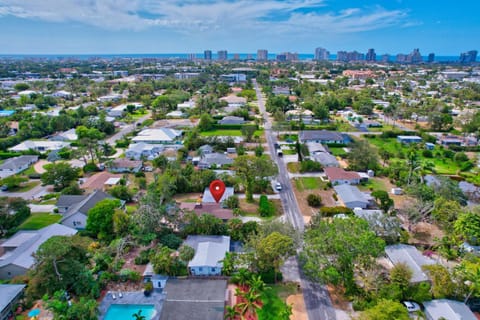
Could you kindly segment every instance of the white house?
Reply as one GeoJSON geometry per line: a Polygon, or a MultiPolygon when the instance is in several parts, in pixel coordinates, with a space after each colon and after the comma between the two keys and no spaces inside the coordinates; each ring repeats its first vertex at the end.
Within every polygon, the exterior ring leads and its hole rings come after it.
{"type": "Polygon", "coordinates": [[[445,299],[438,299],[429,301],[423,303],[425,308],[425,314],[428,320],[436,320],[440,319],[449,320],[474,320],[478,319],[465,303],[458,301],[451,300],[445,299]]]}
{"type": "Polygon", "coordinates": [[[64,132],[61,132],[57,134],[50,138],[51,141],[75,141],[78,139],[78,135],[76,133],[76,129],[74,128],[71,129],[64,132]]]}
{"type": "Polygon", "coordinates": [[[54,224],[35,231],[20,231],[4,242],[0,246],[0,279],[10,279],[17,276],[25,274],[34,264],[34,259],[33,255],[39,247],[42,244],[50,238],[54,236],[70,236],[76,234],[77,230],[71,228],[60,224],[54,224]]]}
{"type": "Polygon", "coordinates": [[[158,156],[165,148],[165,145],[155,144],[150,144],[141,142],[139,143],[130,144],[128,148],[125,153],[126,158],[136,160],[140,160],[143,158],[150,160],[152,160],[158,156]]]}
{"type": "Polygon", "coordinates": [[[39,140],[27,140],[13,147],[9,148],[10,151],[17,152],[27,151],[31,149],[32,150],[42,153],[53,151],[57,151],[65,147],[70,146],[70,143],[65,142],[61,141],[39,140]]]}
{"type": "Polygon", "coordinates": [[[141,131],[137,136],[132,139],[133,142],[138,143],[142,142],[146,143],[157,144],[173,144],[181,137],[183,133],[182,131],[168,128],[159,128],[157,129],[146,129],[141,131]]]}
{"type": "Polygon", "coordinates": [[[225,258],[226,253],[230,251],[230,236],[188,236],[185,242],[185,244],[195,249],[195,254],[192,260],[188,264],[188,269],[190,274],[198,276],[214,276],[221,275],[223,264],[222,260],[225,258]]]}

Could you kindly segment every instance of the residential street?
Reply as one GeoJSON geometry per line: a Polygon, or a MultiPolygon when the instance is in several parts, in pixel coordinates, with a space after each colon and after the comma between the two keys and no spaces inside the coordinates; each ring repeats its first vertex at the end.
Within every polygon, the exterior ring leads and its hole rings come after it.
{"type": "MultiPolygon", "coordinates": [[[[300,270],[301,280],[300,282],[309,319],[312,320],[325,320],[336,319],[335,311],[332,305],[328,292],[325,287],[314,283],[307,279],[300,270]]],[[[304,221],[298,206],[297,200],[293,191],[286,166],[282,158],[278,157],[275,152],[270,152],[273,161],[277,164],[279,173],[277,179],[282,185],[282,190],[279,194],[281,199],[286,218],[299,232],[304,232],[304,221]]],[[[261,91],[255,79],[253,81],[256,91],[259,109],[264,118],[264,124],[265,134],[270,151],[275,150],[274,145],[277,141],[276,136],[271,130],[272,126],[265,109],[265,105],[263,99],[261,91]]],[[[289,261],[291,270],[296,262],[298,270],[298,258],[293,261],[289,261]]]]}
{"type": "Polygon", "coordinates": [[[113,146],[115,146],[116,141],[120,139],[124,136],[135,130],[137,123],[143,123],[143,122],[151,117],[151,113],[149,111],[148,114],[138,119],[134,122],[123,127],[122,129],[106,140],[107,143],[113,146]]]}
{"type": "Polygon", "coordinates": [[[18,197],[22,198],[26,200],[30,200],[38,198],[48,193],[47,186],[43,186],[40,184],[30,190],[25,192],[16,192],[0,191],[0,196],[7,197],[18,197]]]}

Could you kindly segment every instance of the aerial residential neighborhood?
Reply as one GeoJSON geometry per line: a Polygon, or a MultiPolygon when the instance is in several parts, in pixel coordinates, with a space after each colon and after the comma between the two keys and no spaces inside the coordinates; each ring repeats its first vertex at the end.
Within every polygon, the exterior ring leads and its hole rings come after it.
{"type": "Polygon", "coordinates": [[[449,320],[480,319],[480,64],[468,36],[478,25],[478,5],[429,8],[422,2],[395,1],[365,5],[329,1],[138,1],[120,2],[50,1],[0,3],[0,44],[0,288],[0,320],[50,319],[55,320],[391,320],[449,320]],[[174,50],[180,47],[197,53],[136,53],[174,50]],[[457,10],[472,11],[463,20],[457,10]],[[69,52],[73,54],[45,54],[41,52],[69,52]]]}

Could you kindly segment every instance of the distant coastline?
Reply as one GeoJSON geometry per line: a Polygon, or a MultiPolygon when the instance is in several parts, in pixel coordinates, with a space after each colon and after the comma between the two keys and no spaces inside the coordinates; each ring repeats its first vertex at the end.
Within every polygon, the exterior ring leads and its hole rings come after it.
{"type": "MultiPolygon", "coordinates": [[[[13,59],[17,60],[26,59],[46,59],[50,60],[65,59],[70,59],[87,60],[96,58],[105,59],[114,59],[123,58],[138,59],[145,58],[168,59],[190,59],[192,54],[195,55],[196,59],[203,59],[203,53],[159,53],[160,54],[151,53],[139,54],[0,54],[0,59],[13,59]]],[[[434,62],[450,62],[454,63],[459,61],[459,56],[435,56],[434,62]]],[[[307,54],[299,53],[298,56],[300,61],[306,61],[314,59],[314,54],[307,54]]],[[[239,53],[238,55],[240,60],[245,60],[249,57],[256,59],[257,54],[239,53]]],[[[275,60],[277,53],[268,53],[268,60],[275,60]]],[[[329,56],[329,61],[336,61],[337,55],[333,54],[329,56]]],[[[390,57],[389,62],[395,62],[396,56],[392,54],[390,57]]],[[[228,59],[233,60],[235,54],[228,54],[228,59]]],[[[217,59],[217,55],[213,52],[212,57],[213,61],[217,59]]],[[[381,55],[377,55],[377,61],[381,63],[381,55]]],[[[429,56],[422,56],[423,60],[426,62],[429,56]]]]}

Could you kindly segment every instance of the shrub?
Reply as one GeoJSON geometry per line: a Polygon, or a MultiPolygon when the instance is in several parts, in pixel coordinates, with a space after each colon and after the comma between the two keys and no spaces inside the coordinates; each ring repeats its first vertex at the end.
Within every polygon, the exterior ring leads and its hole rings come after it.
{"type": "Polygon", "coordinates": [[[145,177],[145,173],[141,171],[140,171],[138,172],[137,172],[134,174],[136,178],[145,177]]]}
{"type": "Polygon", "coordinates": [[[272,201],[269,201],[266,195],[262,195],[260,196],[259,205],[259,212],[260,216],[265,217],[269,217],[273,216],[275,212],[275,208],[271,202],[272,201]]]}
{"type": "Polygon", "coordinates": [[[465,162],[469,160],[468,156],[463,152],[460,152],[456,153],[454,157],[454,161],[458,163],[463,162],[465,162]]]}
{"type": "Polygon", "coordinates": [[[432,158],[433,156],[433,154],[431,150],[426,149],[422,151],[422,155],[426,158],[432,158]]]}
{"type": "Polygon", "coordinates": [[[99,171],[98,167],[94,164],[93,163],[90,163],[86,164],[83,168],[83,170],[85,173],[90,172],[94,172],[99,171]]]}
{"type": "Polygon", "coordinates": [[[320,196],[316,194],[309,194],[307,197],[307,202],[309,206],[314,207],[320,207],[322,204],[322,200],[320,196]]]}
{"type": "Polygon", "coordinates": [[[274,268],[271,268],[270,270],[263,272],[259,273],[260,278],[261,276],[262,281],[266,283],[267,284],[274,284],[275,282],[275,272],[276,274],[277,282],[281,282],[283,278],[283,276],[281,272],[276,273],[274,268]]]}
{"type": "Polygon", "coordinates": [[[235,209],[239,208],[239,200],[237,196],[230,196],[224,201],[224,205],[228,208],[231,209],[235,209]]]}
{"type": "Polygon", "coordinates": [[[139,255],[140,256],[135,257],[134,263],[137,265],[144,265],[148,264],[149,260],[150,252],[151,254],[151,249],[146,249],[148,250],[142,250],[139,255]]]}
{"type": "Polygon", "coordinates": [[[343,214],[352,215],[353,213],[352,209],[346,207],[342,207],[338,206],[336,207],[324,207],[320,208],[320,213],[321,215],[326,217],[330,217],[334,216],[338,214],[343,214]]]}
{"type": "Polygon", "coordinates": [[[178,248],[182,243],[182,239],[179,237],[175,235],[170,233],[170,234],[163,235],[160,239],[160,243],[166,246],[171,249],[178,249],[178,248]]]}

